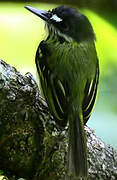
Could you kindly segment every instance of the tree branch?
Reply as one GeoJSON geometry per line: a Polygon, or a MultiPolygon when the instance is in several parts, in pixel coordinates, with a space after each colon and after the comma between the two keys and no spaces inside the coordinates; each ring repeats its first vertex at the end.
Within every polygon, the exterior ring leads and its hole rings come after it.
{"type": "MultiPolygon", "coordinates": [[[[3,174],[0,178],[5,175],[11,180],[15,180],[21,177],[27,180],[64,180],[65,175],[66,171],[67,151],[68,145],[68,127],[63,130],[59,129],[49,111],[46,103],[41,97],[38,90],[37,84],[34,79],[32,75],[28,73],[24,76],[19,73],[15,68],[5,63],[4,61],[0,60],[0,168],[3,172],[3,174]]],[[[92,129],[86,126],[85,128],[87,137],[87,144],[89,171],[89,175],[88,180],[105,180],[110,179],[112,180],[117,179],[117,154],[111,146],[107,145],[97,137],[92,129]]]]}

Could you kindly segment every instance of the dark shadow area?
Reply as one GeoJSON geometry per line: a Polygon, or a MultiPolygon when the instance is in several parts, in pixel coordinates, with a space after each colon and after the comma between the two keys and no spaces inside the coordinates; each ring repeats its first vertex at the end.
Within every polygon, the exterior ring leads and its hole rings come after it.
{"type": "Polygon", "coordinates": [[[95,12],[100,16],[111,24],[116,28],[117,28],[117,11],[115,11],[111,9],[99,10],[101,9],[95,9],[95,12]]]}
{"type": "MultiPolygon", "coordinates": [[[[47,3],[62,4],[69,5],[71,4],[72,6],[83,7],[87,7],[95,10],[99,9],[103,10],[102,9],[104,10],[107,9],[111,9],[113,11],[115,10],[116,12],[117,8],[117,1],[115,0],[108,1],[106,0],[82,0],[76,1],[78,0],[41,0],[35,1],[37,0],[32,1],[28,0],[12,0],[12,2],[31,2],[34,3],[34,2],[39,3],[37,2],[42,3],[47,3]]],[[[11,2],[10,0],[5,0],[2,2],[11,2]]]]}

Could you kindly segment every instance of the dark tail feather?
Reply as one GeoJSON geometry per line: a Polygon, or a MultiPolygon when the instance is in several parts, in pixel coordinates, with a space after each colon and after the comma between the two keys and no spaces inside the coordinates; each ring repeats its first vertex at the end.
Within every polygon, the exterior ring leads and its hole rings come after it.
{"type": "Polygon", "coordinates": [[[86,142],[85,138],[84,125],[80,118],[79,117],[75,117],[74,120],[72,116],[72,119],[69,119],[69,155],[68,166],[69,174],[72,174],[72,178],[74,176],[76,180],[80,178],[81,176],[84,180],[86,178],[88,173],[87,170],[88,169],[87,164],[87,157],[86,142]]]}

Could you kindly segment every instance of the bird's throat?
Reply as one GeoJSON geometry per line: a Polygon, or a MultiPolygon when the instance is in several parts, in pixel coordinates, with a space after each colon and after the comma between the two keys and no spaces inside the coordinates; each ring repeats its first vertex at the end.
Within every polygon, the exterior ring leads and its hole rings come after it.
{"type": "Polygon", "coordinates": [[[55,27],[54,26],[54,25],[46,23],[45,24],[45,28],[48,34],[48,37],[50,37],[59,41],[61,42],[59,43],[63,42],[62,43],[66,41],[67,42],[74,42],[74,39],[66,34],[61,32],[60,31],[60,30],[55,27]]]}

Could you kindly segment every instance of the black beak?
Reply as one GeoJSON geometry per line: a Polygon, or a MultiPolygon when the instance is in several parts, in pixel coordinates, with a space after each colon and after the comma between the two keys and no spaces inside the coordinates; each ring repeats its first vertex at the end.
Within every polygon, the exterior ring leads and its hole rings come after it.
{"type": "Polygon", "coordinates": [[[50,17],[49,13],[47,12],[49,11],[41,10],[37,9],[30,6],[26,6],[24,7],[33,13],[38,16],[45,21],[48,21],[50,17]]]}

